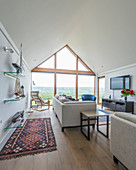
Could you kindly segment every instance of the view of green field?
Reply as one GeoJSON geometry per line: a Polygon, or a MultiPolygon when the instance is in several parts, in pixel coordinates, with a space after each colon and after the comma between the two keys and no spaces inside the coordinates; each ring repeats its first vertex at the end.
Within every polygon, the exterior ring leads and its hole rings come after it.
{"type": "MultiPolygon", "coordinates": [[[[52,105],[52,99],[54,95],[54,73],[39,73],[36,72],[32,73],[32,79],[33,85],[32,90],[35,91],[39,91],[39,93],[40,97],[46,100],[50,100],[52,105]]],[[[72,74],[57,74],[56,77],[56,90],[58,95],[63,95],[72,96],[72,98],[76,98],[76,75],[72,74]]],[[[78,75],[78,99],[81,100],[81,95],[84,94],[94,94],[94,76],[86,75],[78,75]]]]}
{"type": "MultiPolygon", "coordinates": [[[[54,88],[52,87],[35,87],[35,86],[31,89],[34,91],[39,91],[39,93],[40,97],[46,100],[47,100],[47,99],[51,101],[51,105],[52,103],[52,99],[54,95],[54,88]]],[[[57,87],[57,90],[60,91],[56,94],[62,95],[63,95],[63,94],[68,96],[72,96],[72,98],[75,98],[75,88],[73,87],[57,87]]],[[[84,94],[94,94],[94,88],[92,87],[79,87],[78,90],[78,98],[81,99],[81,95],[84,94]]]]}

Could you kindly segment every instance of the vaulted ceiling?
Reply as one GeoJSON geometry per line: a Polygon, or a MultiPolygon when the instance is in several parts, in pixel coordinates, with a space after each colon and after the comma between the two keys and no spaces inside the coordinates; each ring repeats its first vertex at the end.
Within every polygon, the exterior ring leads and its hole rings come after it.
{"type": "Polygon", "coordinates": [[[18,0],[0,0],[0,20],[19,49],[21,43],[23,43],[23,55],[31,69],[50,56],[62,47],[67,44],[89,65],[92,70],[98,73],[121,67],[129,64],[136,63],[136,0],[85,0],[18,0]]]}

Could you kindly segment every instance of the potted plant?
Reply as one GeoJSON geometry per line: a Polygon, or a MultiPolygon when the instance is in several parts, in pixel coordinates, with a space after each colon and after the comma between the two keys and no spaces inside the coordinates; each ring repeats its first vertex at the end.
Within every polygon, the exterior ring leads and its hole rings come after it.
{"type": "Polygon", "coordinates": [[[134,94],[136,93],[132,90],[128,89],[123,89],[121,92],[122,96],[121,94],[121,97],[125,97],[125,101],[127,101],[127,96],[131,95],[132,96],[136,95],[134,94]]]}

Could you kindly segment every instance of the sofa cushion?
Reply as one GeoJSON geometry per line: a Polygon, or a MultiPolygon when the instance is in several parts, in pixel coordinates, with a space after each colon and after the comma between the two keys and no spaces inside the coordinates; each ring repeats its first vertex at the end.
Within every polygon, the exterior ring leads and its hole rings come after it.
{"type": "Polygon", "coordinates": [[[64,98],[66,99],[60,99],[59,101],[63,103],[65,102],[69,102],[71,100],[64,98]]]}
{"type": "Polygon", "coordinates": [[[91,101],[70,101],[68,102],[64,102],[64,104],[92,104],[93,102],[93,104],[97,102],[91,101]]]}
{"type": "Polygon", "coordinates": [[[130,121],[134,123],[136,123],[136,115],[130,114],[131,113],[121,112],[115,112],[115,114],[114,115],[123,119],[130,121]]]}
{"type": "Polygon", "coordinates": [[[54,97],[58,99],[59,99],[59,95],[57,93],[54,97]]]}
{"type": "Polygon", "coordinates": [[[59,100],[66,99],[66,97],[64,96],[59,96],[58,98],[59,100]]]}

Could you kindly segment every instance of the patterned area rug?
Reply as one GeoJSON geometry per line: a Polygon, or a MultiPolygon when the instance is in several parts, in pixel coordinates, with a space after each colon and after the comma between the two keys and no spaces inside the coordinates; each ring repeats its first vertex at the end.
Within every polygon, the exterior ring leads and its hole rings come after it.
{"type": "Polygon", "coordinates": [[[56,143],[54,135],[51,124],[51,122],[50,118],[41,118],[39,119],[27,119],[23,127],[21,128],[17,128],[10,138],[9,139],[0,153],[0,159],[6,159],[21,156],[29,154],[33,154],[45,151],[49,151],[56,150],[56,143]]]}

